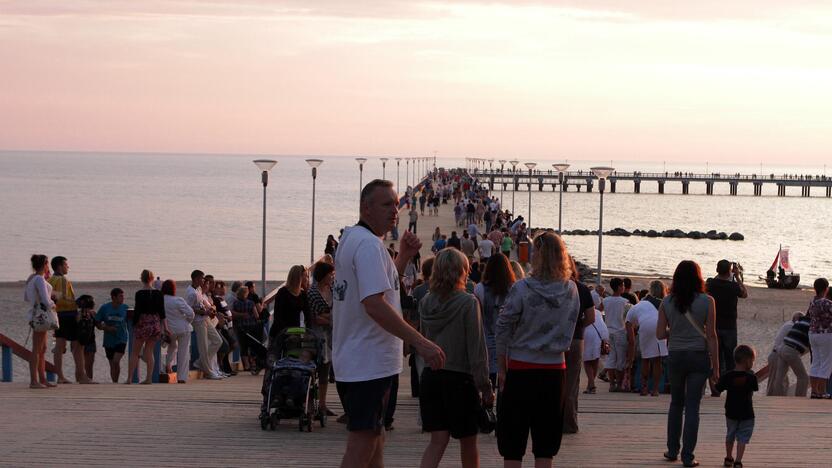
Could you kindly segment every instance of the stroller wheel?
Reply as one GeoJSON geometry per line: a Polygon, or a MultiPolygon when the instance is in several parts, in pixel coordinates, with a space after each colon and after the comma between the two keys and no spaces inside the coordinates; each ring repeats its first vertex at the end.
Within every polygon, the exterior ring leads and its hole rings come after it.
{"type": "Polygon", "coordinates": [[[322,411],[319,417],[320,425],[322,428],[326,427],[328,417],[325,411],[322,411]]]}
{"type": "Polygon", "coordinates": [[[275,413],[271,415],[269,423],[270,427],[271,430],[275,430],[279,424],[280,419],[278,414],[276,413],[275,413]]]}
{"type": "Polygon", "coordinates": [[[266,418],[261,418],[260,421],[261,429],[265,431],[269,425],[269,420],[265,419],[266,418]]]}

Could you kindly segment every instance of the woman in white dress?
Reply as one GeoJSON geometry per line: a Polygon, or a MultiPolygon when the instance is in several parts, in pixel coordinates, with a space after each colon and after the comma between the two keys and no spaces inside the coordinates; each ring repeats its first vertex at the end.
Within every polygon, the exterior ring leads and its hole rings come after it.
{"type": "Polygon", "coordinates": [[[596,309],[595,314],[595,321],[584,329],[584,349],[583,356],[584,368],[587,378],[587,387],[584,394],[592,394],[596,393],[595,379],[598,373],[600,360],[603,356],[601,351],[602,343],[609,343],[609,332],[604,321],[602,313],[596,309]]]}

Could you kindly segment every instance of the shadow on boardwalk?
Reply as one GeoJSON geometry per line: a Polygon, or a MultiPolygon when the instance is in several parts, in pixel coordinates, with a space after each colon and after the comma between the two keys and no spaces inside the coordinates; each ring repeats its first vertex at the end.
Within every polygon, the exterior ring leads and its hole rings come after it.
{"type": "MultiPolygon", "coordinates": [[[[251,466],[292,466],[321,467],[338,466],[347,435],[343,426],[334,422],[322,430],[316,426],[313,433],[299,433],[296,421],[284,421],[276,431],[261,431],[257,418],[260,402],[259,390],[262,378],[242,374],[221,382],[193,381],[185,385],[130,386],[109,384],[91,386],[65,385],[53,390],[29,390],[24,383],[0,384],[0,414],[3,420],[4,439],[0,447],[0,466],[198,466],[202,467],[251,466]]],[[[682,466],[661,461],[669,396],[663,395],[657,398],[601,392],[594,396],[581,395],[580,434],[565,436],[560,454],[555,459],[556,466],[682,466]]],[[[745,460],[747,466],[789,467],[806,466],[829,466],[832,455],[832,405],[830,401],[756,396],[756,429],[745,460]]],[[[388,434],[386,461],[388,467],[417,467],[428,438],[416,426],[417,400],[410,397],[408,376],[403,374],[394,431],[388,434]]],[[[703,467],[720,466],[724,451],[723,398],[704,398],[697,456],[703,467]]],[[[482,467],[502,466],[493,435],[479,437],[482,467]]],[[[458,444],[451,442],[442,467],[459,466],[458,444]]],[[[334,393],[329,395],[330,407],[338,413],[341,408],[334,393]]],[[[533,466],[530,451],[523,466],[533,466]]]]}

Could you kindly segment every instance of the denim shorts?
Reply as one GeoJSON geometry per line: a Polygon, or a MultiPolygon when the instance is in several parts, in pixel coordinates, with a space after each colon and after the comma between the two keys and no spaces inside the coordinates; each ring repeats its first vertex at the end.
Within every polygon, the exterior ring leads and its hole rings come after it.
{"type": "Polygon", "coordinates": [[[749,444],[753,431],[754,425],[754,418],[743,420],[737,420],[726,418],[727,430],[726,442],[732,442],[735,440],[744,444],[749,444]]]}

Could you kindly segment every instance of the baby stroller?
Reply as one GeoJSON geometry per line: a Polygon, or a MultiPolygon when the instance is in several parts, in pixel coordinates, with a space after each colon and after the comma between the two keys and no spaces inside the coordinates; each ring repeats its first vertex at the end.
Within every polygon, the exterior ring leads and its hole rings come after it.
{"type": "Polygon", "coordinates": [[[299,327],[285,328],[273,341],[268,354],[266,371],[261,392],[264,398],[260,415],[261,429],[269,428],[273,430],[279,425],[280,419],[298,418],[298,427],[300,431],[311,432],[313,419],[317,419],[320,423],[321,427],[325,427],[327,419],[325,412],[320,410],[318,397],[319,387],[317,368],[323,363],[323,354],[324,338],[312,330],[299,327]]]}

